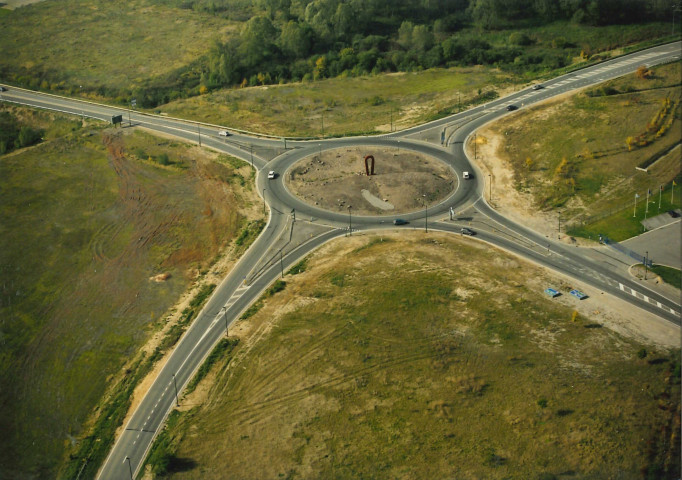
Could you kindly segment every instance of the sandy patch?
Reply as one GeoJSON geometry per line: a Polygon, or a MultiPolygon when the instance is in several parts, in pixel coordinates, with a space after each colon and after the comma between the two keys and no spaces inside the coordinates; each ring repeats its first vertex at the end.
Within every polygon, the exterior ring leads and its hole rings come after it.
{"type": "MultiPolygon", "coordinates": [[[[363,147],[341,148],[325,151],[299,161],[286,174],[285,182],[290,191],[308,203],[328,210],[346,213],[350,205],[353,214],[372,215],[403,213],[422,209],[424,200],[428,205],[440,201],[452,192],[457,184],[456,176],[450,167],[438,160],[410,150],[395,148],[364,146],[363,147]],[[374,174],[367,176],[364,158],[368,155],[374,156],[374,174]]],[[[371,160],[367,161],[371,172],[371,160]]]]}

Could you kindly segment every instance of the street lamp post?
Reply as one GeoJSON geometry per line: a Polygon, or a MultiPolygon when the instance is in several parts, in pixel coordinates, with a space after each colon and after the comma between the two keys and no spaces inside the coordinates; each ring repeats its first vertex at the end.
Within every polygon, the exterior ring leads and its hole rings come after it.
{"type": "Polygon", "coordinates": [[[130,475],[131,480],[135,480],[133,478],[132,466],[131,465],[131,460],[129,456],[126,456],[123,463],[128,462],[130,475]]]}
{"type": "Polygon", "coordinates": [[[178,391],[177,387],[176,376],[174,372],[173,375],[172,373],[175,390],[176,404],[176,406],[180,407],[179,406],[179,402],[178,391]]]}
{"type": "Polygon", "coordinates": [[[558,212],[558,239],[560,239],[561,225],[561,212],[558,212]]]}
{"type": "Polygon", "coordinates": [[[645,262],[644,261],[645,269],[645,273],[644,280],[648,279],[647,278],[648,259],[648,251],[646,251],[645,262]]]}
{"type": "Polygon", "coordinates": [[[348,208],[349,214],[349,236],[353,235],[352,234],[352,225],[351,212],[352,206],[350,205],[346,208],[348,208]]]}
{"type": "Polygon", "coordinates": [[[222,314],[225,321],[226,335],[227,338],[229,336],[228,329],[228,324],[226,312],[226,308],[224,305],[221,309],[220,313],[222,314]]]}
{"type": "Polygon", "coordinates": [[[489,203],[493,204],[492,203],[492,176],[493,175],[489,174],[489,203]]]}

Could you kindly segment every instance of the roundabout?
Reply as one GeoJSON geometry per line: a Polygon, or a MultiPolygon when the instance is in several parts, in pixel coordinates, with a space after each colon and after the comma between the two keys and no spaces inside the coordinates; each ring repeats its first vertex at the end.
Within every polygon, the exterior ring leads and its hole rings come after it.
{"type": "Polygon", "coordinates": [[[391,138],[356,139],[351,145],[346,139],[328,141],[289,151],[269,163],[278,176],[270,180],[261,173],[257,180],[258,190],[275,213],[290,213],[306,220],[324,220],[342,228],[347,227],[351,214],[353,227],[369,228],[386,226],[397,216],[410,222],[434,215],[447,215],[453,209],[463,205],[476,189],[476,181],[462,180],[462,171],[473,170],[465,156],[453,156],[447,149],[422,142],[391,138]],[[367,176],[363,159],[369,155],[375,157],[375,174],[367,176]]]}

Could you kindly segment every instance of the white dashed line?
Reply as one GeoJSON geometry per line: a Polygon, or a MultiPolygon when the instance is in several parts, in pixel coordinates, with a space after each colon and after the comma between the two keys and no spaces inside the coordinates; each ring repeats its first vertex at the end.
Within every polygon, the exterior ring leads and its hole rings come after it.
{"type": "Polygon", "coordinates": [[[631,288],[619,283],[620,290],[646,302],[655,305],[665,311],[674,314],[672,315],[680,316],[675,310],[660,303],[660,302],[653,299],[631,288]]]}

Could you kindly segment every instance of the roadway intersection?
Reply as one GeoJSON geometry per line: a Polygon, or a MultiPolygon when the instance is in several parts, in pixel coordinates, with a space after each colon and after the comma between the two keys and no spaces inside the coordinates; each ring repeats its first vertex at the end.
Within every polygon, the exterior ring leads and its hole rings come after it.
{"type": "MultiPolygon", "coordinates": [[[[99,472],[99,479],[125,479],[137,475],[153,441],[176,403],[176,391],[181,392],[217,342],[224,336],[229,325],[286,269],[326,242],[349,233],[349,215],[326,211],[304,202],[290,193],[284,183],[288,169],[298,161],[319,151],[346,146],[397,147],[427,154],[448,164],[458,177],[459,185],[451,195],[428,208],[429,228],[458,234],[461,227],[477,222],[477,238],[586,283],[598,291],[610,294],[680,326],[680,304],[644,287],[631,278],[581,253],[581,249],[558,243],[505,218],[488,205],[484,197],[485,179],[465,154],[465,145],[478,128],[511,112],[505,108],[509,105],[523,108],[561,94],[634,72],[641,65],[651,66],[679,60],[681,44],[677,42],[623,56],[552,79],[538,89],[527,88],[506,97],[424,125],[380,136],[331,139],[286,139],[230,129],[232,136],[222,137],[217,133],[227,127],[204,124],[8,87],[0,96],[1,101],[54,110],[75,115],[109,121],[113,115],[123,115],[124,122],[193,142],[243,159],[257,170],[256,185],[270,208],[268,223],[263,232],[218,287],[192,325],[182,338],[128,422],[99,472]],[[282,240],[303,229],[303,223],[320,225],[316,229],[309,227],[310,237],[295,242],[282,240]],[[462,182],[462,171],[475,172],[472,180],[462,182]],[[274,180],[266,179],[268,170],[276,170],[280,175],[274,180]],[[450,211],[458,212],[456,218],[450,218],[450,211]]],[[[411,223],[404,227],[394,227],[388,217],[352,216],[352,231],[368,231],[386,228],[409,228],[426,223],[425,211],[400,215],[411,223]]]]}

